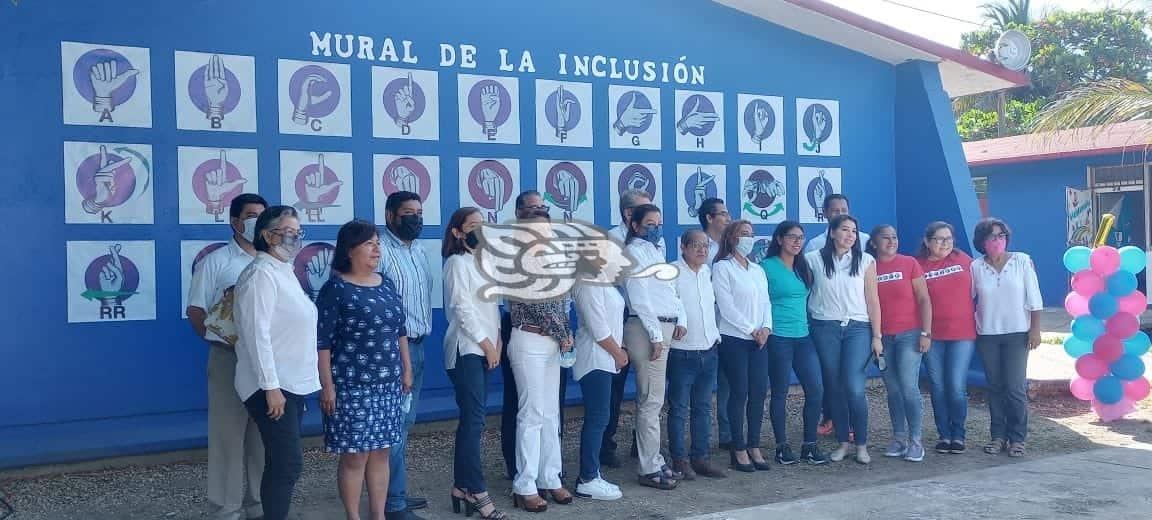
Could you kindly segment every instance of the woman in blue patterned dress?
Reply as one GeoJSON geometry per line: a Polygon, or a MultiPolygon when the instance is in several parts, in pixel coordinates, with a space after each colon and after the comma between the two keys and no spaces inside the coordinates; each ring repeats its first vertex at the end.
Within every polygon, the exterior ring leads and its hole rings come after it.
{"type": "Polygon", "coordinates": [[[361,492],[367,480],[372,518],[380,518],[385,509],[389,479],[389,448],[400,441],[404,414],[403,402],[413,383],[402,302],[392,283],[377,272],[380,258],[380,246],[375,224],[355,219],[340,228],[332,262],[333,277],[325,283],[317,298],[319,366],[322,389],[320,403],[324,413],[325,451],[340,454],[338,470],[338,489],[349,520],[358,520],[361,492]]]}

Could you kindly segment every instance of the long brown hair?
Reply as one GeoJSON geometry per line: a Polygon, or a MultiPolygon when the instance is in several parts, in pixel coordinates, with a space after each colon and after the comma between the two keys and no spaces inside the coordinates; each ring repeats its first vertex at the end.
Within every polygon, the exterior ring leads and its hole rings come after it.
{"type": "Polygon", "coordinates": [[[453,235],[451,230],[456,229],[463,232],[462,227],[467,218],[473,214],[480,213],[479,208],[469,206],[457,209],[452,215],[444,232],[445,233],[442,244],[442,258],[448,258],[454,255],[467,253],[467,249],[464,240],[453,235]]]}
{"type": "Polygon", "coordinates": [[[746,225],[752,228],[752,224],[749,220],[742,219],[733,221],[725,228],[719,246],[719,250],[713,262],[732,257],[735,247],[739,240],[737,234],[741,226],[746,225]]]}

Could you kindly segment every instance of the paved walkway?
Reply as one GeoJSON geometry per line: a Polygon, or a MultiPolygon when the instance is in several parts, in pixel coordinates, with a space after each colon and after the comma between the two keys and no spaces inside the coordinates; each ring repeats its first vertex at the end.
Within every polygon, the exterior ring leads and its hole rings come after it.
{"type": "Polygon", "coordinates": [[[1149,483],[1152,478],[1152,450],[1137,448],[1110,448],[960,473],[945,477],[905,482],[738,510],[693,517],[689,520],[757,520],[802,518],[806,520],[879,519],[1055,519],[1118,519],[1146,517],[1152,509],[1149,483]]]}

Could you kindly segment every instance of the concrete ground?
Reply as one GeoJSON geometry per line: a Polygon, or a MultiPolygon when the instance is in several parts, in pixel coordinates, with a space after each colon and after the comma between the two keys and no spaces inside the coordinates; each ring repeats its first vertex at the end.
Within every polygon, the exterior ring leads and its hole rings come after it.
{"type": "MultiPolygon", "coordinates": [[[[615,503],[578,500],[571,506],[554,505],[542,516],[511,510],[510,483],[504,476],[495,417],[485,435],[483,459],[490,490],[512,518],[615,519],[730,518],[734,520],[769,518],[843,519],[852,518],[978,519],[1125,518],[1116,513],[1146,516],[1151,507],[1148,483],[1152,477],[1152,401],[1144,401],[1139,411],[1126,420],[1100,424],[1085,404],[1066,394],[1072,363],[1058,344],[1044,345],[1030,359],[1029,376],[1035,386],[1046,388],[1031,405],[1029,455],[1022,459],[986,455],[978,448],[987,441],[988,410],[979,391],[973,391],[968,422],[969,454],[942,455],[931,452],[921,464],[883,458],[880,453],[889,440],[889,422],[883,388],[874,384],[869,393],[873,463],[865,467],[849,461],[817,467],[802,464],[751,474],[729,473],[728,479],[684,482],[679,489],[665,493],[636,485],[634,460],[625,458],[624,468],[605,471],[605,477],[622,485],[625,497],[615,503]]],[[[17,511],[9,520],[206,519],[203,450],[61,468],[60,473],[31,477],[28,472],[0,474],[0,497],[6,496],[17,511]]],[[[408,450],[411,493],[430,498],[431,507],[419,514],[428,519],[454,518],[447,495],[451,485],[452,424],[441,423],[417,426],[408,450]]],[[[293,507],[293,520],[323,520],[345,518],[335,487],[335,458],[319,451],[313,438],[293,507]]],[[[580,420],[579,409],[572,409],[565,425],[564,464],[569,475],[576,474],[580,420]]],[[[789,396],[788,434],[794,448],[799,449],[801,394],[789,396]]],[[[1044,318],[1049,335],[1066,331],[1067,320],[1054,311],[1044,318]]],[[[925,441],[930,444],[936,440],[930,401],[925,394],[925,441]]],[[[620,432],[631,432],[631,407],[627,404],[620,432]]],[[[766,415],[762,445],[775,445],[766,415]]],[[[728,455],[713,451],[713,462],[726,467],[728,455]]],[[[830,438],[821,439],[825,451],[834,447],[830,438]]]]}

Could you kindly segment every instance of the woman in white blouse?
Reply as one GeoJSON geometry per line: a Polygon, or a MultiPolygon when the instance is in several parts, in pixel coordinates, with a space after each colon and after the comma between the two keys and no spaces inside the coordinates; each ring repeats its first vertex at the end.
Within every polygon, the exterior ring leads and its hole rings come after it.
{"type": "Polygon", "coordinates": [[[828,239],[822,248],[804,255],[814,278],[809,299],[809,310],[811,318],[811,335],[820,359],[826,395],[830,404],[839,447],[829,455],[830,460],[837,462],[843,460],[852,446],[849,435],[854,434],[856,462],[867,465],[871,460],[867,449],[868,431],[868,403],[865,391],[869,359],[873,356],[881,356],[883,351],[881,317],[877,287],[875,259],[861,250],[856,219],[848,215],[838,215],[829,222],[828,239]]]}
{"type": "Polygon", "coordinates": [[[977,348],[980,354],[988,383],[991,440],[983,449],[990,454],[998,454],[1007,449],[1011,457],[1024,456],[1028,422],[1026,369],[1029,351],[1037,347],[1041,340],[1039,321],[1043,303],[1033,262],[1027,254],[1007,251],[1011,231],[1005,223],[990,217],[976,225],[973,235],[975,249],[984,256],[973,261],[971,267],[976,305],[977,348]]]}
{"type": "Polygon", "coordinates": [[[288,515],[292,494],[303,465],[300,431],[305,407],[305,397],[320,390],[317,347],[317,309],[294,275],[292,262],[301,249],[304,235],[295,210],[288,206],[274,206],[264,211],[256,221],[253,245],[259,254],[239,277],[235,290],[234,319],[238,336],[235,387],[258,428],[265,446],[266,461],[260,490],[266,520],[284,520],[288,515]]]}
{"type": "Polygon", "coordinates": [[[507,515],[496,508],[487,490],[481,462],[481,439],[485,426],[488,372],[499,365],[501,353],[498,302],[481,300],[479,290],[486,282],[477,267],[474,252],[478,246],[482,214],[476,207],[465,207],[455,211],[447,224],[442,246],[444,260],[444,293],[448,326],[444,341],[444,360],[447,373],[454,386],[456,402],[460,411],[456,432],[454,460],[454,486],[451,492],[453,510],[459,514],[463,503],[466,513],[478,512],[481,519],[503,519],[507,515]]]}
{"type": "Polygon", "coordinates": [[[620,488],[602,478],[600,472],[600,455],[604,434],[609,422],[613,381],[614,376],[629,362],[628,353],[623,350],[623,315],[625,308],[624,298],[617,287],[577,281],[573,294],[580,324],[574,344],[575,362],[572,368],[574,377],[581,386],[585,410],[583,425],[580,438],[580,470],[575,492],[577,496],[601,500],[616,500],[622,496],[620,488]]]}
{"type": "Polygon", "coordinates": [[[736,220],[726,228],[713,267],[713,284],[718,314],[718,327],[721,337],[719,349],[719,362],[729,384],[729,396],[727,407],[731,438],[730,464],[733,469],[744,472],[767,471],[771,467],[761,452],[760,443],[765,403],[769,386],[769,357],[765,347],[772,330],[771,306],[766,277],[762,268],[747,258],[755,243],[753,227],[748,220],[736,220]],[[747,432],[743,430],[747,420],[747,432]]]}
{"type": "MultiPolygon", "coordinates": [[[[666,387],[667,346],[672,340],[684,337],[686,319],[683,307],[676,294],[674,281],[664,281],[655,277],[629,278],[625,282],[631,313],[625,324],[624,343],[636,375],[636,427],[639,473],[638,482],[642,485],[664,490],[675,489],[683,475],[669,468],[660,453],[661,435],[660,413],[664,403],[666,387]]],[[[634,207],[626,240],[626,248],[636,262],[635,270],[641,270],[652,265],[666,262],[666,253],[660,245],[662,237],[662,213],[655,205],[647,204],[634,207]]]]}

